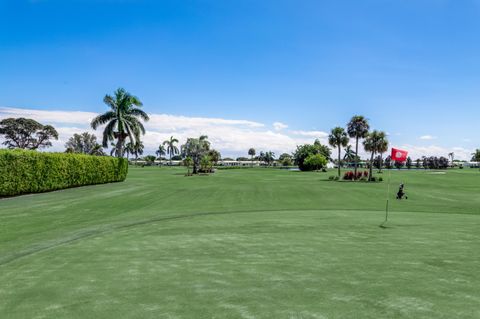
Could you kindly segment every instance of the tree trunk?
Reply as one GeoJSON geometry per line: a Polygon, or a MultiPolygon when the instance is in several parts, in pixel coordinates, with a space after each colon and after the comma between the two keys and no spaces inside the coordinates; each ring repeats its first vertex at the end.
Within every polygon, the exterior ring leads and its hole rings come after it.
{"type": "Polygon", "coordinates": [[[123,149],[124,137],[120,134],[117,141],[116,148],[116,153],[117,157],[123,157],[123,149]]]}
{"type": "Polygon", "coordinates": [[[375,152],[372,152],[370,166],[369,172],[369,176],[368,181],[371,181],[373,172],[373,160],[375,152]]]}
{"type": "Polygon", "coordinates": [[[357,176],[358,160],[359,162],[358,151],[358,142],[359,140],[357,136],[356,141],[356,146],[355,159],[354,163],[355,161],[354,174],[354,180],[356,180],[357,176]]]}
{"type": "Polygon", "coordinates": [[[197,165],[195,161],[193,161],[193,170],[192,174],[197,174],[197,165]]]}
{"type": "Polygon", "coordinates": [[[172,166],[172,153],[171,151],[169,155],[170,157],[170,166],[172,166]]]}
{"type": "Polygon", "coordinates": [[[379,169],[379,173],[383,172],[382,171],[383,163],[383,153],[380,153],[379,169]]]}
{"type": "Polygon", "coordinates": [[[340,178],[341,173],[340,170],[340,163],[341,157],[340,153],[341,151],[341,147],[339,144],[338,149],[338,164],[337,162],[338,168],[338,177],[340,178]]]}

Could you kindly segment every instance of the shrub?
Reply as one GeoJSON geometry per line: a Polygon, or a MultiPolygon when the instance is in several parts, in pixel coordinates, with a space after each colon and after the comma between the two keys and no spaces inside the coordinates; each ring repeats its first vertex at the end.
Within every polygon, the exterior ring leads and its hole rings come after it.
{"type": "Polygon", "coordinates": [[[305,160],[303,164],[304,170],[308,171],[315,170],[319,170],[325,167],[327,163],[326,159],[323,155],[319,154],[313,154],[308,156],[305,160]]]}
{"type": "Polygon", "coordinates": [[[329,179],[330,180],[334,180],[335,178],[335,176],[329,176],[328,180],[329,179]]]}
{"type": "Polygon", "coordinates": [[[379,177],[378,180],[380,182],[384,181],[383,180],[383,177],[379,177]]]}
{"type": "Polygon", "coordinates": [[[354,172],[350,171],[348,171],[344,173],[343,179],[346,180],[353,180],[354,174],[354,172]]]}
{"type": "Polygon", "coordinates": [[[334,179],[336,181],[340,180],[339,179],[339,176],[335,176],[334,179]]]}
{"type": "Polygon", "coordinates": [[[309,166],[305,164],[306,159],[311,155],[320,154],[326,159],[330,158],[330,150],[326,145],[322,145],[317,139],[313,145],[309,144],[302,145],[298,146],[293,156],[295,165],[298,165],[299,169],[302,171],[314,170],[309,166]]]}
{"type": "Polygon", "coordinates": [[[79,154],[57,153],[46,153],[33,151],[19,150],[0,150],[0,196],[11,196],[23,194],[43,192],[79,186],[124,181],[128,171],[128,163],[126,159],[122,159],[103,156],[95,156],[79,154]]]}

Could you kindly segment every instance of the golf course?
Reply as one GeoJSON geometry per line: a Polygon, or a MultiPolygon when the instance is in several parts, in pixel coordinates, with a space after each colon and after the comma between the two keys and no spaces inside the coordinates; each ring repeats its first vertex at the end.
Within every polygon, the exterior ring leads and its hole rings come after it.
{"type": "Polygon", "coordinates": [[[0,318],[325,318],[480,318],[480,173],[474,169],[424,170],[383,170],[383,182],[328,181],[335,170],[322,173],[269,168],[221,169],[210,175],[185,177],[186,167],[131,167],[124,182],[81,187],[0,199],[0,318]],[[389,219],[384,228],[379,226],[384,221],[389,174],[391,178],[389,219]],[[395,192],[403,182],[408,199],[395,200],[395,192]]]}

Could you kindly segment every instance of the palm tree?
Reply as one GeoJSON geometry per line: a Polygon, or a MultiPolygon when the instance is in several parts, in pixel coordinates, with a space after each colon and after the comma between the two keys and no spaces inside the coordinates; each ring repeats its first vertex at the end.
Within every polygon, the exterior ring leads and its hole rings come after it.
{"type": "Polygon", "coordinates": [[[340,173],[341,160],[341,147],[346,147],[348,144],[349,140],[347,134],[343,128],[341,127],[336,127],[331,130],[331,134],[329,135],[328,140],[329,144],[333,147],[337,147],[338,149],[338,175],[340,178],[341,172],[340,173]]]}
{"type": "Polygon", "coordinates": [[[110,151],[110,156],[114,156],[116,149],[116,144],[112,142],[111,141],[110,145],[112,148],[110,151]]]}
{"type": "Polygon", "coordinates": [[[351,145],[348,145],[345,150],[345,154],[343,159],[349,162],[350,163],[354,161],[356,156],[355,157],[355,153],[352,149],[351,145]]]}
{"type": "Polygon", "coordinates": [[[347,130],[348,134],[351,138],[355,138],[356,142],[355,155],[356,155],[355,162],[354,175],[356,178],[359,159],[358,154],[358,149],[359,139],[364,138],[368,135],[369,127],[368,120],[364,116],[354,115],[351,119],[347,126],[347,130]]]}
{"type": "Polygon", "coordinates": [[[190,166],[194,165],[193,164],[193,161],[191,157],[187,156],[183,161],[183,163],[187,168],[187,175],[190,175],[190,166]]]}
{"type": "Polygon", "coordinates": [[[137,160],[139,156],[143,154],[144,149],[144,145],[142,141],[137,140],[137,141],[133,146],[133,153],[135,156],[135,160],[137,160]]]}
{"type": "MultiPolygon", "coordinates": [[[[129,159],[129,155],[131,154],[133,155],[135,150],[134,149],[134,143],[130,142],[126,143],[124,150],[124,154],[125,152],[128,160],[129,159]]],[[[115,148],[112,150],[115,151],[115,148]]],[[[112,146],[114,146],[113,144],[112,146]]]]}
{"type": "Polygon", "coordinates": [[[177,139],[172,136],[171,136],[169,140],[165,140],[163,143],[163,145],[167,145],[166,152],[169,154],[170,158],[170,167],[172,164],[172,156],[179,154],[179,149],[174,144],[179,142],[178,139],[177,139]]]}
{"type": "Polygon", "coordinates": [[[91,127],[95,129],[101,125],[106,124],[103,133],[103,146],[107,148],[108,142],[117,139],[115,155],[118,157],[123,157],[125,140],[129,138],[130,142],[134,143],[139,141],[140,133],[145,134],[145,129],[140,120],[149,121],[149,116],[141,109],[142,103],[138,98],[132,95],[122,88],[118,88],[114,93],[113,97],[107,94],[104,98],[104,103],[110,107],[110,110],[94,118],[91,123],[91,127]]]}
{"type": "Polygon", "coordinates": [[[250,148],[248,151],[248,155],[250,155],[251,159],[251,166],[253,166],[253,158],[255,155],[256,154],[256,150],[254,148],[250,148]]]}
{"type": "Polygon", "coordinates": [[[454,154],[455,156],[454,152],[450,152],[448,155],[449,158],[451,158],[452,167],[454,166],[454,162],[453,164],[454,158],[454,154]]]}
{"type": "Polygon", "coordinates": [[[166,151],[164,146],[163,145],[159,145],[158,150],[157,148],[156,155],[157,155],[160,160],[162,156],[166,154],[166,151]]]}
{"type": "Polygon", "coordinates": [[[366,138],[363,143],[365,150],[371,152],[371,156],[369,168],[369,179],[367,180],[371,181],[372,180],[373,168],[373,161],[374,155],[382,149],[385,144],[389,145],[388,144],[385,133],[380,131],[374,130],[366,136],[366,138]]]}
{"type": "Polygon", "coordinates": [[[379,172],[382,172],[383,154],[384,153],[388,151],[388,140],[386,139],[384,139],[383,143],[380,144],[378,149],[377,151],[380,155],[380,167],[379,172]]]}
{"type": "Polygon", "coordinates": [[[183,157],[190,157],[193,162],[193,174],[197,174],[201,159],[210,149],[210,142],[207,140],[209,136],[203,135],[198,138],[188,138],[185,144],[181,148],[183,157]]]}

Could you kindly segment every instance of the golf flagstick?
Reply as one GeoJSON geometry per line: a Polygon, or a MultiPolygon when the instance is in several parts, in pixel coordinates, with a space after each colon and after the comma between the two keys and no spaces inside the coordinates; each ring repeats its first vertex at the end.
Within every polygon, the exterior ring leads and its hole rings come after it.
{"type": "MultiPolygon", "coordinates": [[[[391,153],[391,159],[394,163],[398,161],[401,162],[405,161],[407,158],[408,153],[407,151],[399,150],[401,149],[392,148],[391,153]]],[[[392,168],[390,168],[389,171],[389,175],[387,189],[386,210],[385,218],[384,222],[380,225],[380,227],[384,227],[384,226],[388,221],[389,202],[390,186],[391,176],[391,172],[392,168]]]]}
{"type": "Polygon", "coordinates": [[[387,223],[388,219],[389,201],[390,187],[391,173],[391,169],[389,169],[389,174],[387,188],[386,206],[385,217],[385,219],[384,222],[380,225],[383,226],[387,223]]]}

